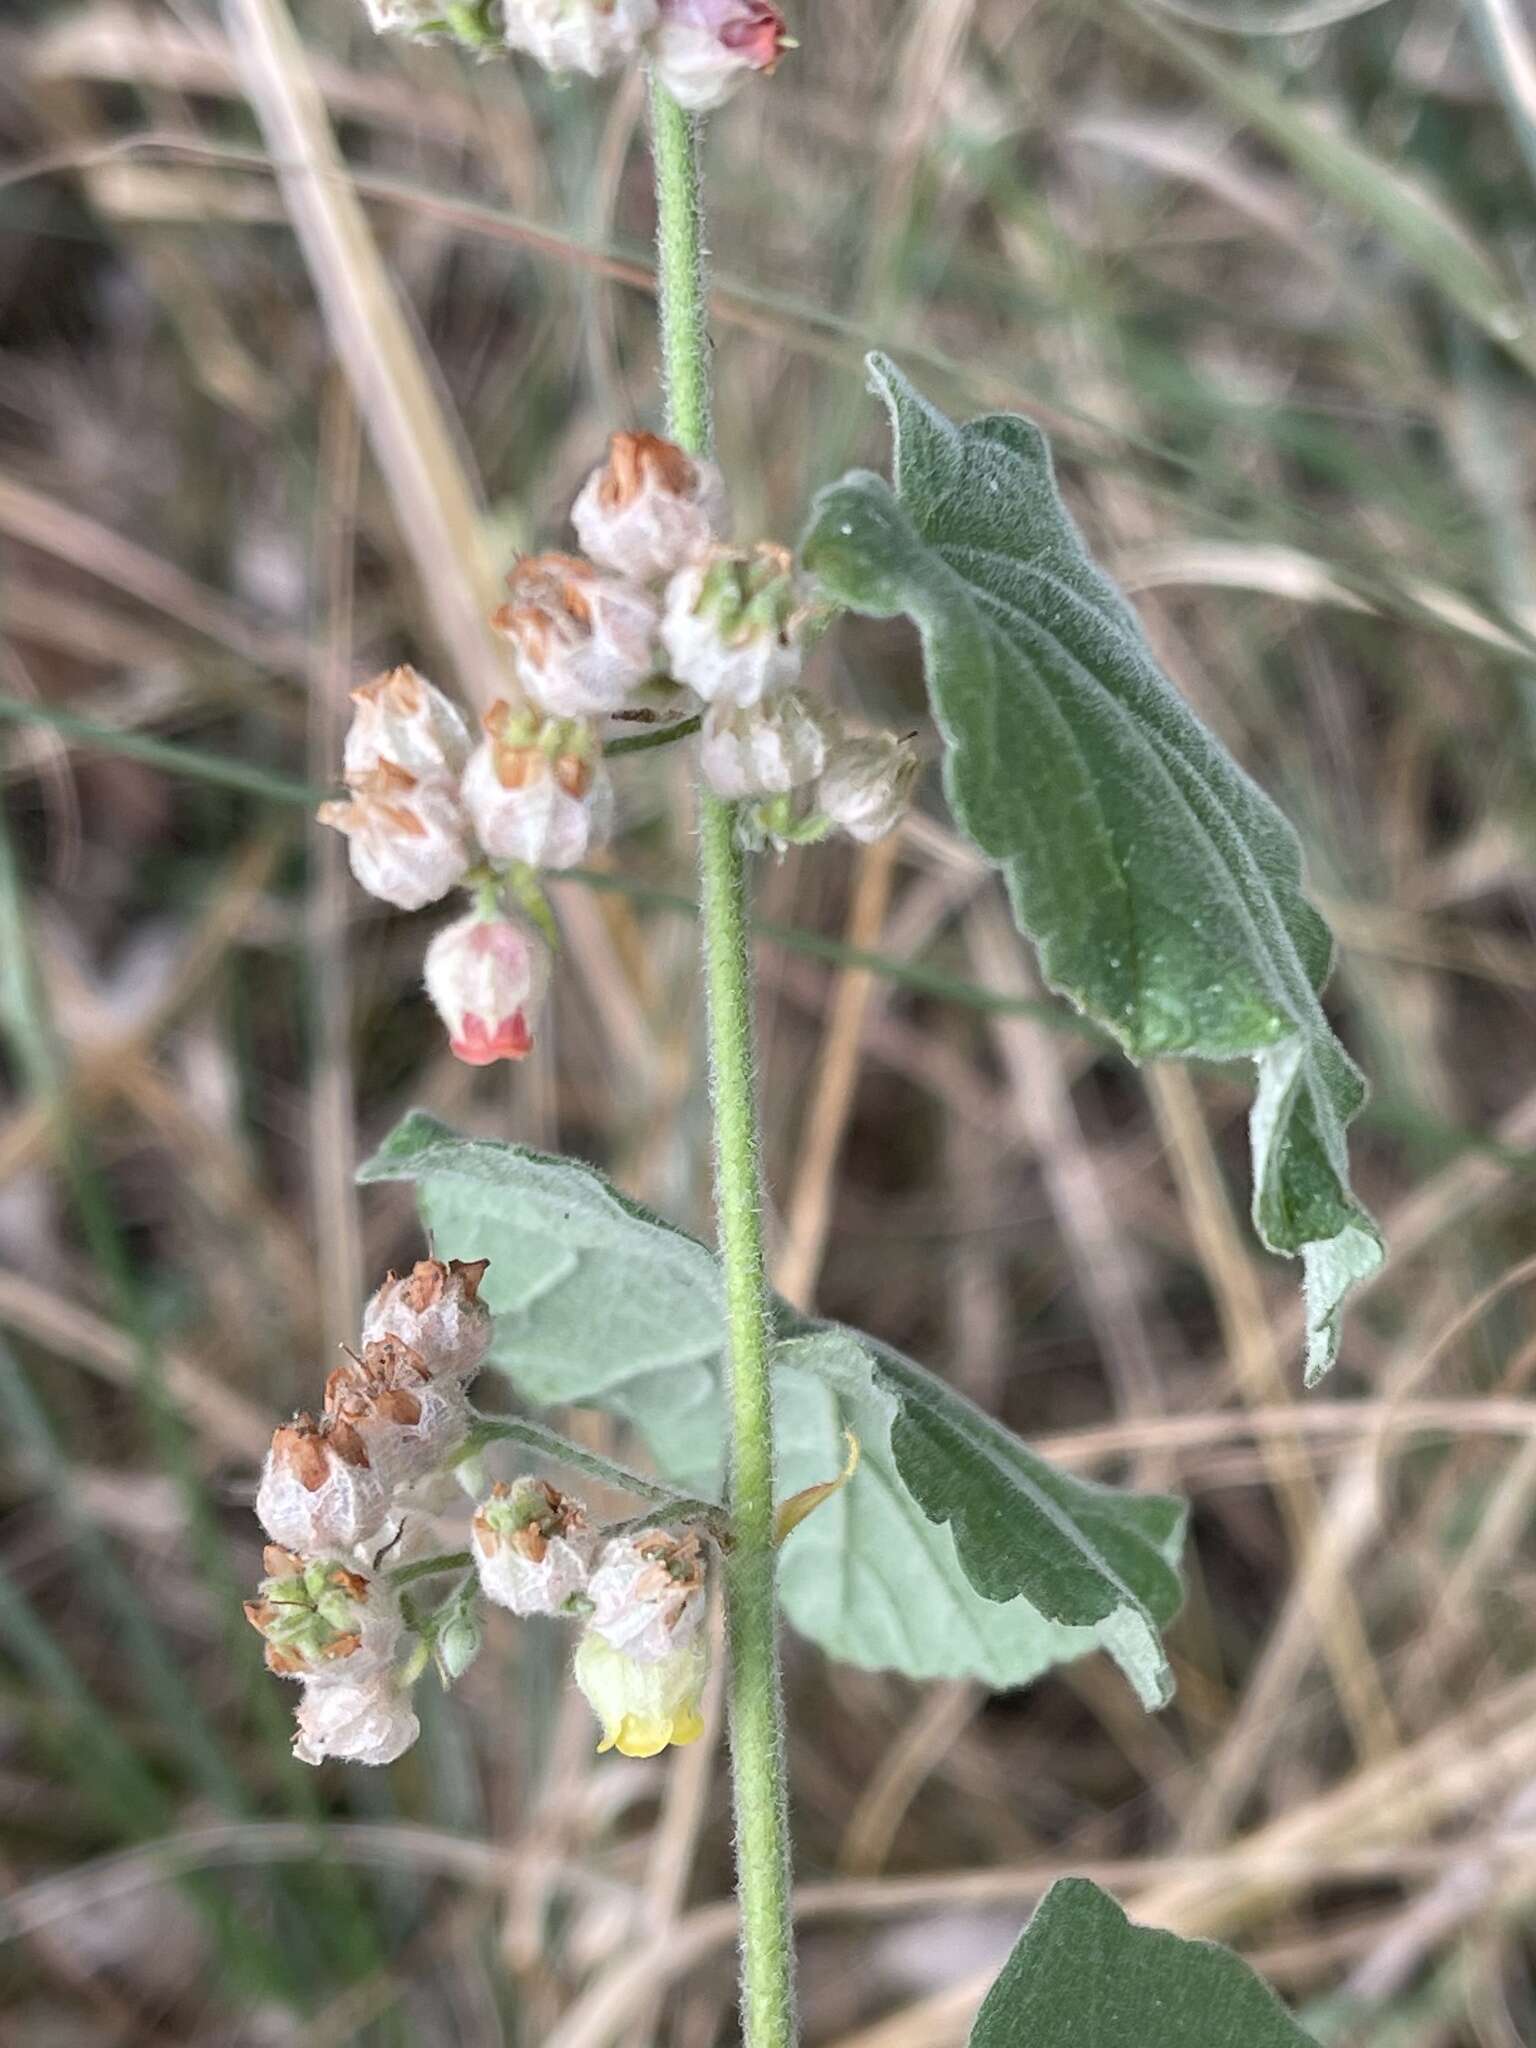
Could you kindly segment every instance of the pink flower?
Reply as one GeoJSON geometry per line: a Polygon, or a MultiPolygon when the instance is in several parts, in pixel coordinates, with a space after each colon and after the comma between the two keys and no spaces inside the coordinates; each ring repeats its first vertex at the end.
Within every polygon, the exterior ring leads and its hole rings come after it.
{"type": "Polygon", "coordinates": [[[528,927],[507,917],[485,917],[475,912],[446,927],[430,942],[425,959],[426,990],[447,1027],[453,1054],[464,1062],[476,1066],[525,1057],[533,1045],[531,1018],[536,1015],[548,981],[549,953],[542,939],[528,927]]]}
{"type": "Polygon", "coordinates": [[[783,17],[770,0],[661,0],[661,20],[652,37],[653,63],[662,82],[682,106],[699,113],[721,105],[749,72],[771,73],[784,49],[792,47],[783,17]]]}

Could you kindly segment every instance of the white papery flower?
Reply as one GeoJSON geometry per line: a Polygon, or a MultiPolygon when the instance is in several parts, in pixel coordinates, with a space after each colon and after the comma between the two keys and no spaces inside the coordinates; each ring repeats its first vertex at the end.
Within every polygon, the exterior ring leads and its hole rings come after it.
{"type": "Polygon", "coordinates": [[[598,77],[638,59],[644,37],[657,22],[657,0],[503,0],[504,39],[509,47],[527,53],[547,69],[557,73],[574,72],[598,77]]]}
{"type": "Polygon", "coordinates": [[[866,845],[882,838],[898,824],[908,805],[919,762],[912,744],[889,732],[842,740],[830,753],[816,791],[816,805],[825,818],[866,845]]]}
{"type": "Polygon", "coordinates": [[[344,744],[343,761],[344,779],[353,786],[386,762],[409,773],[420,787],[436,782],[455,785],[469,756],[471,741],[465,722],[451,701],[409,665],[402,665],[381,674],[350,693],[354,710],[344,744]]]}
{"type": "Polygon", "coordinates": [[[493,614],[492,624],[513,648],[519,683],[533,706],[550,716],[570,719],[616,712],[656,669],[657,602],[644,588],[575,556],[548,554],[522,559],[507,580],[512,597],[493,614]]]}
{"type": "Polygon", "coordinates": [[[363,1439],[373,1467],[390,1493],[418,1481],[449,1461],[467,1434],[472,1416],[461,1383],[450,1373],[432,1374],[420,1353],[394,1335],[387,1335],[364,1344],[361,1356],[349,1354],[327,1379],[324,1404],[326,1414],[351,1425],[363,1439]]]}
{"type": "Polygon", "coordinates": [[[592,472],[573,505],[572,520],[583,551],[597,564],[640,582],[667,577],[719,537],[728,512],[723,481],[715,464],[690,456],[670,442],[651,434],[626,432],[613,435],[607,461],[592,472]]]}
{"type": "Polygon", "coordinates": [[[431,941],[424,959],[424,979],[428,994],[448,1030],[451,1052],[468,1065],[483,1065],[525,1058],[533,1047],[533,1029],[546,992],[550,968],[549,948],[541,936],[519,919],[476,911],[443,928],[431,941]]]}
{"type": "Polygon", "coordinates": [[[486,716],[487,737],[471,757],[463,779],[462,796],[482,847],[493,860],[524,862],[534,867],[557,869],[576,865],[607,843],[613,824],[614,796],[592,720],[542,719],[499,702],[486,716]]]}
{"type": "Polygon", "coordinates": [[[716,795],[732,800],[783,793],[812,781],[821,773],[827,754],[827,718],[797,690],[784,690],[746,708],[724,700],[710,706],[704,718],[699,751],[700,772],[716,795]]]}
{"type": "Polygon", "coordinates": [[[573,1597],[585,1591],[593,1539],[582,1504],[543,1481],[521,1480],[514,1488],[499,1484],[476,1512],[472,1525],[472,1546],[482,1589],[488,1598],[522,1616],[561,1613],[573,1597]]]}
{"type": "Polygon", "coordinates": [[[408,1695],[387,1675],[361,1683],[308,1683],[296,1714],[297,1732],[292,1751],[298,1761],[315,1766],[328,1758],[379,1766],[394,1762],[416,1742],[421,1730],[408,1695]]]}
{"type": "Polygon", "coordinates": [[[327,1416],[317,1423],[307,1414],[277,1429],[267,1454],[255,1501],[256,1516],[273,1542],[298,1555],[350,1554],[386,1538],[391,1506],[389,1490],[372,1464],[362,1436],[350,1424],[327,1416]]]}
{"type": "Polygon", "coordinates": [[[419,1260],[404,1277],[391,1273],[367,1304],[361,1332],[365,1347],[391,1335],[418,1353],[435,1380],[450,1378],[467,1385],[479,1369],[491,1341],[493,1318],[478,1292],[489,1261],[419,1260]]]}
{"type": "Polygon", "coordinates": [[[397,1594],[385,1583],[337,1556],[305,1559],[274,1544],[264,1550],[265,1575],[255,1601],[244,1603],[245,1616],[266,1641],[266,1667],[276,1674],[315,1684],[359,1683],[376,1679],[393,1668],[405,1630],[397,1594]]]}
{"type": "Polygon", "coordinates": [[[590,1627],[612,1647],[640,1663],[658,1662],[688,1642],[702,1623],[705,1606],[705,1560],[699,1537],[692,1531],[679,1535],[662,1530],[649,1530],[636,1537],[609,1540],[588,1580],[587,1594],[592,1603],[590,1627]]]}
{"type": "Polygon", "coordinates": [[[403,909],[416,909],[441,898],[462,879],[472,862],[468,822],[455,790],[443,782],[421,782],[409,771],[387,760],[358,777],[346,799],[329,800],[318,806],[317,819],[347,836],[350,865],[356,881],[370,893],[403,909]]]}
{"type": "Polygon", "coordinates": [[[770,75],[784,49],[793,47],[788,38],[784,18],[768,0],[661,0],[661,21],[651,40],[651,62],[663,86],[690,112],[706,112],[724,103],[751,72],[770,75]]]}
{"type": "Polygon", "coordinates": [[[667,587],[661,633],[673,677],[707,701],[747,707],[796,681],[802,662],[798,625],[801,606],[790,555],[778,545],[763,542],[748,550],[716,546],[675,574],[667,587]]]}

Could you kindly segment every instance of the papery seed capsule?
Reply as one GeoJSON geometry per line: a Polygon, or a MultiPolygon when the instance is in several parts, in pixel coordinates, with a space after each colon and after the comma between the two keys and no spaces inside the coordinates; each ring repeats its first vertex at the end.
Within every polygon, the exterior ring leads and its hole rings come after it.
{"type": "Polygon", "coordinates": [[[492,1316],[478,1292],[489,1261],[427,1260],[418,1261],[406,1275],[389,1274],[366,1306],[362,1329],[364,1348],[392,1336],[418,1353],[437,1383],[452,1379],[465,1386],[479,1369],[492,1339],[492,1316]]]}
{"type": "Polygon", "coordinates": [[[492,624],[513,646],[519,682],[533,705],[553,717],[568,718],[606,714],[619,709],[656,668],[657,602],[642,586],[601,572],[580,557],[549,554],[522,559],[507,580],[511,598],[493,614],[492,624]]]}
{"type": "Polygon", "coordinates": [[[673,676],[707,701],[749,706],[796,680],[802,661],[798,630],[799,600],[791,558],[786,550],[768,542],[749,549],[713,548],[675,574],[667,588],[661,634],[673,676]]]}
{"type": "Polygon", "coordinates": [[[419,1352],[396,1336],[387,1335],[364,1344],[361,1357],[348,1354],[326,1381],[324,1412],[352,1425],[367,1447],[371,1463],[391,1491],[411,1484],[448,1462],[469,1431],[470,1411],[460,1382],[449,1374],[433,1375],[419,1352]]]}
{"type": "Polygon", "coordinates": [[[462,783],[462,796],[484,851],[494,860],[524,862],[540,869],[575,866],[606,843],[612,828],[614,804],[612,784],[602,761],[600,745],[590,720],[540,720],[500,702],[486,716],[487,739],[472,754],[462,783]]]}
{"type": "Polygon", "coordinates": [[[637,59],[642,41],[657,19],[657,0],[503,0],[504,33],[507,46],[528,54],[547,69],[557,73],[576,72],[599,77],[637,59]]]}
{"type": "Polygon", "coordinates": [[[416,909],[441,898],[463,877],[470,865],[468,822],[453,790],[441,783],[421,783],[407,770],[386,760],[356,781],[347,800],[329,800],[318,807],[317,819],[347,835],[350,864],[355,878],[368,892],[403,909],[416,909]]]}
{"type": "Polygon", "coordinates": [[[844,739],[831,750],[816,790],[817,807],[831,822],[862,843],[874,843],[896,827],[907,807],[919,765],[917,754],[910,742],[888,733],[844,739]]]}
{"type": "Polygon", "coordinates": [[[709,1669],[708,1641],[698,1633],[658,1659],[643,1662],[615,1646],[590,1626],[578,1644],[573,1663],[575,1681],[598,1717],[603,1733],[599,1753],[616,1748],[622,1755],[641,1758],[654,1756],[670,1745],[685,1746],[703,1734],[702,1700],[709,1669]]]}
{"type": "Polygon", "coordinates": [[[718,537],[727,512],[723,481],[715,464],[691,457],[673,444],[652,434],[623,432],[612,436],[607,462],[594,470],[575,501],[571,517],[583,551],[601,566],[643,583],[670,575],[718,537]]]}
{"type": "Polygon", "coordinates": [[[303,1413],[276,1431],[265,1461],[255,1503],[257,1517],[274,1543],[301,1555],[348,1554],[385,1536],[390,1506],[389,1491],[373,1467],[363,1437],[348,1423],[328,1416],[318,1422],[303,1413]]]}
{"type": "Polygon", "coordinates": [[[472,1523],[472,1546],[482,1588],[489,1599],[523,1616],[563,1612],[572,1597],[585,1592],[592,1541],[583,1505],[542,1480],[522,1480],[514,1487],[498,1484],[478,1509],[472,1523]]]}
{"type": "Polygon", "coordinates": [[[662,1530],[649,1530],[637,1537],[610,1540],[589,1577],[587,1592],[592,1605],[590,1626],[612,1646],[643,1664],[668,1656],[698,1631],[705,1611],[705,1560],[700,1538],[692,1530],[679,1535],[662,1530]]]}
{"type": "Polygon", "coordinates": [[[316,1683],[360,1683],[390,1670],[399,1649],[404,1627],[397,1597],[387,1585],[335,1557],[305,1559],[271,1544],[263,1554],[266,1573],[255,1601],[244,1603],[246,1617],[267,1642],[266,1664],[276,1674],[316,1683]]]}
{"type": "Polygon", "coordinates": [[[350,693],[355,708],[343,748],[344,779],[353,787],[385,761],[407,771],[420,787],[436,782],[455,785],[468,757],[471,741],[465,722],[449,699],[409,665],[402,665],[381,674],[350,693]]]}
{"type": "Polygon", "coordinates": [[[390,1677],[385,1676],[360,1684],[307,1684],[296,1715],[297,1731],[292,1751],[299,1762],[315,1765],[328,1758],[382,1766],[396,1761],[417,1739],[421,1730],[408,1696],[390,1677]]]}
{"type": "Polygon", "coordinates": [[[431,940],[424,960],[424,978],[428,994],[448,1030],[451,1052],[466,1064],[483,1065],[524,1058],[533,1048],[533,1027],[543,1002],[550,970],[549,949],[537,931],[507,916],[485,916],[476,910],[446,927],[431,940]]]}
{"type": "Polygon", "coordinates": [[[721,105],[751,72],[771,75],[781,54],[791,46],[783,17],[768,0],[661,0],[661,18],[650,44],[653,66],[662,85],[690,112],[704,112],[721,105]]]}
{"type": "Polygon", "coordinates": [[[704,718],[699,753],[700,770],[707,784],[719,797],[734,800],[786,792],[815,780],[822,770],[827,754],[826,716],[797,690],[784,690],[745,708],[725,700],[711,705],[704,718]]]}

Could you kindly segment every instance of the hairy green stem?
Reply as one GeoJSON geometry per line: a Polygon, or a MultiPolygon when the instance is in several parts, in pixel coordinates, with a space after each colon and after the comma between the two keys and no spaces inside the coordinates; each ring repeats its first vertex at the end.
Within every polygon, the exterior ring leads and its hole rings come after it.
{"type": "MultiPolygon", "coordinates": [[[[775,1604],[774,1481],[770,1306],[763,1254],[751,963],[744,860],[735,838],[734,808],[701,788],[699,824],[701,894],[719,1242],[724,1272],[728,1328],[732,1543],[724,1567],[730,1665],[728,1687],[741,1933],[743,2034],[748,2048],[792,2048],[795,2037],[789,1838],[775,1604]]],[[[695,125],[658,82],[652,85],[652,112],[657,194],[661,334],[671,434],[688,452],[703,455],[710,446],[710,385],[702,223],[695,125]]]]}

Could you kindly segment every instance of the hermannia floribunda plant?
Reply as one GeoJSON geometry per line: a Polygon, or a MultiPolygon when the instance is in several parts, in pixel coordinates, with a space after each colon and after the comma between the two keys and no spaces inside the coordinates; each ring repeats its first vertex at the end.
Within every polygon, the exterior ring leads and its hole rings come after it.
{"type": "MultiPolygon", "coordinates": [[[[255,1501],[269,1540],[265,1577],[247,1612],[274,1672],[298,1685],[296,1756],[387,1765],[417,1738],[413,1693],[429,1663],[451,1684],[478,1652],[488,1604],[533,1627],[562,1627],[604,1751],[652,1758],[703,1733],[713,1602],[722,1610],[741,1931],[743,2035],[750,2048],[788,2048],[797,2038],[779,1619],[860,1667],[1017,1688],[1052,1665],[1101,1650],[1151,1711],[1173,1690],[1161,1634],[1181,1604],[1182,1504],[1074,1479],[877,1337],[796,1315],[765,1284],[746,889],[753,862],[844,836],[866,846],[901,828],[925,759],[956,826],[998,871],[1047,981],[1132,1056],[1253,1061],[1253,1220],[1265,1245],[1303,1260],[1310,1380],[1333,1361],[1345,1293],[1381,1259],[1380,1236],[1350,1188],[1345,1136],[1365,1089],[1320,1006],[1332,941],[1306,897],[1295,835],[1163,675],[1130,607],[1093,562],[1059,495],[1044,435],[1014,415],[950,423],[882,356],[868,366],[893,431],[893,476],[850,473],[810,503],[798,546],[732,528],[730,485],[712,451],[696,116],[768,81],[795,43],[770,0],[366,0],[375,28],[591,78],[649,67],[666,416],[657,429],[621,422],[572,507],[573,536],[513,562],[493,624],[506,653],[506,688],[475,729],[449,687],[402,665],[358,688],[340,770],[348,792],[321,805],[363,888],[402,910],[448,905],[422,943],[424,985],[456,1057],[474,1066],[538,1058],[559,933],[539,880],[607,849],[624,819],[623,753],[637,743],[688,748],[694,770],[719,1232],[710,1250],[621,1196],[591,1168],[406,1117],[362,1175],[413,1182],[435,1254],[379,1287],[315,1414],[277,1429],[255,1501]],[[920,637],[933,726],[918,734],[873,730],[818,677],[813,652],[843,612],[910,619],[920,637]],[[654,1471],[643,1477],[524,1421],[477,1414],[466,1390],[487,1362],[524,1398],[606,1406],[638,1431],[654,1471]],[[628,1497],[641,1512],[606,1524],[544,1472],[491,1480],[484,1467],[498,1445],[628,1497]],[[439,1547],[452,1474],[475,1501],[463,1550],[439,1547]],[[624,1342],[643,1307],[648,1349],[631,1363],[624,1342]]],[[[1134,1927],[1095,1886],[1068,1881],[1048,1893],[976,2020],[980,2048],[1283,2048],[1304,2038],[1256,1977],[1226,1952],[1134,1927]]]]}

